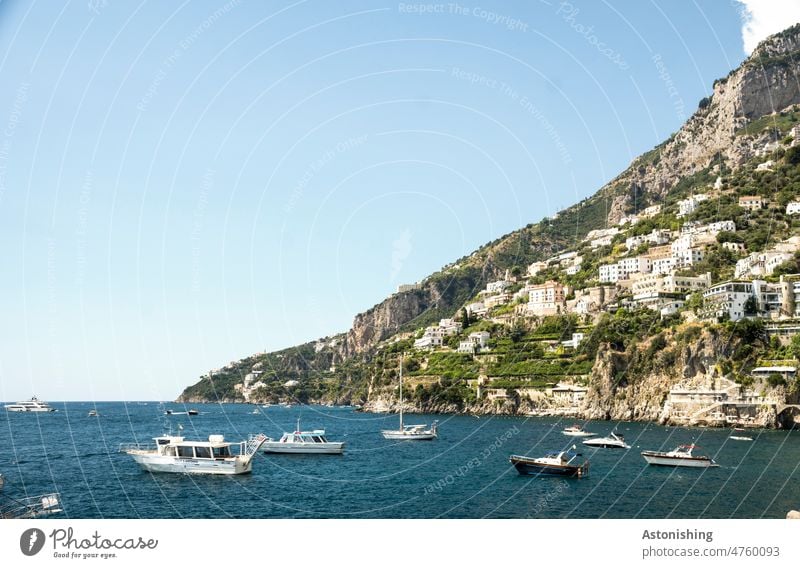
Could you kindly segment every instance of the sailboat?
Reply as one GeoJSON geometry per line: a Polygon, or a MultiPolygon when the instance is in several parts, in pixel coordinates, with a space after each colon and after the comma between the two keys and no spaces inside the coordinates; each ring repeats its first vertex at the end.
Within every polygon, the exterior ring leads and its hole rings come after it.
{"type": "Polygon", "coordinates": [[[403,419],[403,385],[402,362],[402,355],[400,361],[400,403],[399,418],[400,420],[399,429],[395,430],[383,430],[382,434],[384,438],[392,440],[431,440],[436,439],[438,435],[437,431],[438,421],[434,421],[428,429],[426,424],[416,425],[405,425],[403,419]]]}

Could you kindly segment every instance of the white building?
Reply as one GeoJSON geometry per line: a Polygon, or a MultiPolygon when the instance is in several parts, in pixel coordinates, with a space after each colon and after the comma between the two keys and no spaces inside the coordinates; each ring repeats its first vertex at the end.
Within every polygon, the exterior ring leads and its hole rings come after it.
{"type": "Polygon", "coordinates": [[[563,341],[562,340],[561,344],[566,347],[570,347],[576,350],[585,337],[585,333],[573,333],[571,340],[563,341]]]}
{"type": "Polygon", "coordinates": [[[722,245],[723,248],[738,253],[742,253],[746,251],[746,245],[743,243],[727,242],[723,242],[722,245]]]}
{"type": "Polygon", "coordinates": [[[750,210],[759,210],[763,208],[764,204],[764,200],[759,196],[743,196],[739,197],[738,204],[741,207],[750,210]]]}
{"type": "Polygon", "coordinates": [[[626,247],[629,251],[640,246],[645,243],[649,243],[652,245],[662,245],[668,243],[671,237],[671,231],[662,229],[654,229],[650,234],[635,236],[627,238],[625,242],[626,247]]]}
{"type": "Polygon", "coordinates": [[[660,204],[656,205],[653,205],[646,208],[640,213],[641,216],[647,218],[651,218],[659,214],[661,211],[662,206],[660,204]]]}
{"type": "Polygon", "coordinates": [[[699,204],[707,200],[708,196],[704,194],[697,194],[678,202],[678,212],[677,217],[684,217],[694,212],[699,204]]]}
{"type": "Polygon", "coordinates": [[[563,307],[566,295],[566,291],[564,286],[558,282],[552,281],[548,281],[541,285],[531,286],[528,295],[529,299],[526,308],[526,312],[530,315],[553,315],[559,313],[563,307]]]}
{"type": "Polygon", "coordinates": [[[475,316],[482,317],[486,315],[488,309],[483,302],[474,302],[467,305],[466,308],[467,311],[470,316],[475,316]]]}
{"type": "Polygon", "coordinates": [[[753,253],[737,261],[734,274],[737,279],[755,276],[760,276],[771,275],[776,267],[793,258],[793,253],[771,250],[759,253],[753,253]]]}
{"type": "Polygon", "coordinates": [[[681,251],[673,256],[674,264],[674,268],[678,270],[686,269],[703,260],[704,256],[704,251],[699,248],[692,248],[690,249],[681,251]]]}
{"type": "Polygon", "coordinates": [[[786,214],[789,215],[793,215],[800,214],[800,202],[796,201],[787,204],[786,210],[786,214]]]}
{"type": "Polygon", "coordinates": [[[618,227],[613,227],[608,229],[603,229],[593,230],[588,233],[586,239],[583,239],[589,241],[592,248],[597,248],[601,246],[605,246],[610,245],[613,239],[620,231],[618,227]]]}
{"type": "Polygon", "coordinates": [[[663,275],[649,274],[641,275],[635,278],[632,287],[632,291],[634,300],[656,294],[677,294],[684,295],[707,289],[711,284],[711,274],[707,273],[698,277],[676,276],[675,274],[663,275]]]}
{"type": "Polygon", "coordinates": [[[487,294],[495,294],[504,292],[510,285],[511,283],[505,280],[501,280],[497,281],[488,283],[485,290],[487,294]]]}
{"type": "Polygon", "coordinates": [[[620,260],[615,264],[599,266],[599,278],[600,282],[604,282],[615,283],[621,280],[625,280],[634,274],[647,273],[651,271],[652,265],[651,259],[645,256],[640,256],[636,257],[626,258],[620,260]]]}
{"type": "Polygon", "coordinates": [[[453,335],[458,333],[462,330],[463,326],[462,322],[455,320],[451,318],[445,319],[440,319],[439,327],[445,336],[453,335]]]}
{"type": "Polygon", "coordinates": [[[539,261],[538,262],[534,262],[528,266],[527,271],[528,276],[535,276],[540,272],[548,268],[548,263],[539,261]]]}
{"type": "Polygon", "coordinates": [[[703,316],[707,318],[718,318],[727,314],[731,321],[737,321],[747,316],[775,317],[780,314],[782,303],[781,285],[773,285],[761,280],[747,281],[729,281],[718,284],[711,287],[703,293],[704,304],[703,309],[703,316]],[[755,298],[756,306],[756,313],[745,313],[745,306],[750,298],[755,298]]]}

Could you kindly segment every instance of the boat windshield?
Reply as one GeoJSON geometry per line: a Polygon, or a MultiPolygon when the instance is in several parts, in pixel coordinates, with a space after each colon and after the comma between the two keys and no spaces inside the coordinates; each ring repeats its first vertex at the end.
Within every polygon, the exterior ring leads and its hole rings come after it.
{"type": "Polygon", "coordinates": [[[232,456],[231,455],[230,449],[227,445],[222,447],[213,447],[213,458],[224,458],[232,456]]]}

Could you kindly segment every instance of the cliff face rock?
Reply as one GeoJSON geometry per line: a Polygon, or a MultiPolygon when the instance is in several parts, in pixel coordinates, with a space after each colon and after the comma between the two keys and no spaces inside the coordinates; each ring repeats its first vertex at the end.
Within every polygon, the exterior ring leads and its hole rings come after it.
{"type": "Polygon", "coordinates": [[[604,345],[599,349],[593,370],[588,393],[584,401],[583,415],[589,419],[665,421],[669,418],[663,415],[664,402],[671,388],[679,383],[688,387],[706,385],[720,376],[715,363],[723,357],[727,349],[727,345],[718,334],[705,329],[696,340],[679,346],[674,343],[673,338],[669,338],[666,347],[651,355],[643,356],[641,350],[647,348],[647,344],[637,347],[637,352],[616,353],[609,345],[604,345]]]}
{"type": "MultiPolygon", "coordinates": [[[[750,136],[736,135],[737,131],[752,121],[800,103],[800,84],[797,73],[797,63],[800,59],[800,26],[796,26],[763,41],[748,59],[727,77],[715,82],[712,96],[702,101],[700,107],[672,138],[660,147],[641,158],[608,185],[606,189],[614,186],[645,191],[656,204],[672,189],[681,178],[717,164],[722,159],[732,166],[739,165],[753,156],[757,150],[770,140],[768,134],[750,136]]],[[[616,223],[631,207],[630,195],[625,195],[625,208],[618,203],[610,210],[608,220],[610,224],[616,223]]]]}
{"type": "Polygon", "coordinates": [[[362,352],[398,331],[400,327],[421,315],[432,306],[436,304],[438,295],[435,289],[426,288],[393,295],[368,311],[358,314],[354,319],[352,327],[347,334],[344,355],[349,356],[362,352]]]}

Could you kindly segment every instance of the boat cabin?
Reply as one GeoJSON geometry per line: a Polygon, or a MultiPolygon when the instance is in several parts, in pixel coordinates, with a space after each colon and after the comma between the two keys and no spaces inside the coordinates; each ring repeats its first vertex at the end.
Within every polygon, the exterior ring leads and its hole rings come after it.
{"type": "Polygon", "coordinates": [[[207,442],[195,441],[185,441],[183,437],[173,436],[162,436],[154,438],[156,445],[158,455],[192,459],[219,459],[230,458],[235,456],[241,454],[241,443],[235,443],[225,442],[223,436],[219,435],[211,435],[207,442]],[[232,452],[231,448],[235,446],[239,447],[239,452],[232,452]]]}
{"type": "Polygon", "coordinates": [[[281,443],[305,443],[309,444],[320,443],[327,443],[327,440],[325,436],[325,430],[314,430],[312,431],[297,431],[290,433],[285,433],[280,440],[281,443]]]}

